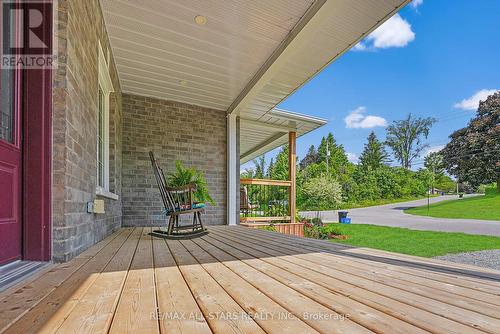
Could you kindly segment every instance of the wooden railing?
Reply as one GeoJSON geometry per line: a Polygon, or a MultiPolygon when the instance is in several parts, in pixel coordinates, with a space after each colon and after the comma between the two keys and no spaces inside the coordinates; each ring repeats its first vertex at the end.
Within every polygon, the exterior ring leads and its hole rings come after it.
{"type": "Polygon", "coordinates": [[[290,208],[290,203],[295,200],[290,197],[291,193],[292,181],[280,180],[258,179],[241,179],[240,182],[241,187],[240,192],[240,222],[291,222],[293,219],[290,208]]]}

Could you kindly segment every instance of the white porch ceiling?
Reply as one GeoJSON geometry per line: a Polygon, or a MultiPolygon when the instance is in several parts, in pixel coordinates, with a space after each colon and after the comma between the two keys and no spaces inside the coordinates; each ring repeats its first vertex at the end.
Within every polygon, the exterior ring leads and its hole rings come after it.
{"type": "MultiPolygon", "coordinates": [[[[178,0],[101,0],[102,7],[123,92],[131,93],[187,103],[234,113],[247,120],[265,123],[280,123],[273,114],[273,108],[330,63],[340,56],[409,2],[410,0],[178,0]],[[202,15],[208,19],[205,25],[197,25],[193,18],[198,15],[202,15]]],[[[241,134],[241,157],[251,157],[264,147],[268,150],[287,142],[273,133],[256,133],[257,129],[248,126],[242,121],[241,134]]],[[[300,135],[312,129],[297,130],[300,135]]]]}
{"type": "Polygon", "coordinates": [[[102,7],[118,70],[123,92],[152,96],[226,111],[232,103],[263,64],[270,56],[312,3],[313,0],[290,1],[286,0],[138,0],[101,0],[102,7]],[[201,27],[193,21],[198,14],[207,17],[207,23],[201,27]]]}

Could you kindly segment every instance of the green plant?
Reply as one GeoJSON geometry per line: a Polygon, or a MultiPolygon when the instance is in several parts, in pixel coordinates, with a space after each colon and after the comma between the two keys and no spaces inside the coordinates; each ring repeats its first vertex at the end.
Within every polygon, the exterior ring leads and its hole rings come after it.
{"type": "Polygon", "coordinates": [[[325,225],[324,230],[325,234],[330,235],[342,235],[344,234],[339,226],[337,226],[333,224],[330,224],[326,226],[325,225]]]}
{"type": "MultiPolygon", "coordinates": [[[[340,228],[331,224],[329,225],[322,225],[321,220],[317,220],[316,223],[310,222],[306,223],[304,229],[304,234],[306,237],[318,239],[330,239],[333,235],[338,236],[343,234],[340,228]]],[[[319,218],[314,218],[313,220],[319,218]]]]}
{"type": "Polygon", "coordinates": [[[302,190],[305,200],[303,204],[311,210],[325,210],[338,208],[342,201],[342,187],[338,182],[331,177],[320,176],[309,180],[304,184],[302,190]]]}
{"type": "Polygon", "coordinates": [[[257,229],[259,229],[263,230],[276,232],[276,229],[274,225],[272,224],[268,226],[262,226],[257,229]]]}
{"type": "Polygon", "coordinates": [[[170,187],[179,187],[187,185],[192,184],[196,185],[196,190],[194,194],[195,200],[198,202],[207,202],[213,205],[216,205],[215,201],[212,198],[209,193],[207,183],[203,173],[193,168],[184,167],[181,162],[177,160],[175,163],[175,172],[167,174],[167,185],[170,187]]]}
{"type": "Polygon", "coordinates": [[[498,187],[496,183],[493,183],[485,187],[484,192],[487,195],[497,195],[498,193],[497,188],[498,190],[498,187]]]}
{"type": "Polygon", "coordinates": [[[316,226],[323,226],[323,223],[321,218],[319,217],[315,217],[311,219],[311,223],[316,226]]]}
{"type": "Polygon", "coordinates": [[[305,217],[300,216],[299,211],[298,207],[297,209],[296,207],[295,214],[295,222],[301,222],[307,219],[303,218],[305,217]]]}
{"type": "Polygon", "coordinates": [[[279,203],[275,204],[271,204],[269,208],[269,211],[270,215],[277,217],[285,216],[287,215],[287,211],[285,206],[279,203]]]}

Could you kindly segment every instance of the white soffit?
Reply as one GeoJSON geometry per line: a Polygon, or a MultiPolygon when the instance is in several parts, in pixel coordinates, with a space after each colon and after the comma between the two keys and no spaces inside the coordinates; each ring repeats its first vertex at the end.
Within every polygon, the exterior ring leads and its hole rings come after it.
{"type": "Polygon", "coordinates": [[[296,113],[280,109],[273,109],[271,112],[267,113],[265,117],[258,121],[242,118],[240,118],[240,163],[242,164],[284,144],[288,143],[288,132],[295,131],[297,136],[301,136],[322,126],[328,122],[324,119],[296,113]]]}
{"type": "MultiPolygon", "coordinates": [[[[276,131],[257,126],[256,122],[278,125],[289,124],[292,113],[282,114],[285,119],[277,120],[280,111],[272,109],[302,85],[398,11],[412,0],[186,0],[100,0],[123,92],[182,102],[238,114],[242,118],[241,137],[241,155],[243,163],[288,141],[283,131],[276,131]],[[206,19],[206,24],[198,25],[194,20],[200,14],[206,19]]],[[[297,122],[297,131],[299,136],[321,125],[309,119],[304,124],[297,122]]]]}
{"type": "Polygon", "coordinates": [[[226,110],[285,38],[315,0],[132,0],[100,0],[123,92],[155,97],[217,109],[226,110]],[[198,14],[206,18],[206,23],[202,25],[195,24],[195,18],[198,14]]]}

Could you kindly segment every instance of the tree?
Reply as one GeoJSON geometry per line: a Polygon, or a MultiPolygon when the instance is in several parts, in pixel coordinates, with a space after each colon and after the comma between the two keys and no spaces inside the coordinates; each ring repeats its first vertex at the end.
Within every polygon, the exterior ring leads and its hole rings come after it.
{"type": "Polygon", "coordinates": [[[445,167],[442,154],[439,152],[430,152],[424,159],[424,167],[428,169],[433,172],[436,176],[440,176],[444,174],[445,168],[445,167]]]}
{"type": "Polygon", "coordinates": [[[306,155],[301,161],[299,165],[301,170],[307,168],[309,165],[317,163],[319,161],[319,157],[318,153],[315,148],[314,145],[311,145],[306,155]]]}
{"type": "Polygon", "coordinates": [[[439,183],[444,176],[445,166],[443,160],[442,154],[438,152],[430,152],[424,159],[424,166],[431,174],[431,190],[434,194],[436,184],[439,183]]]}
{"type": "Polygon", "coordinates": [[[330,156],[328,158],[328,165],[329,173],[332,175],[340,173],[344,171],[344,168],[349,162],[343,146],[337,144],[332,133],[329,133],[326,138],[323,137],[319,146],[318,147],[318,162],[327,162],[327,147],[330,152],[330,156]]]}
{"type": "Polygon", "coordinates": [[[386,151],[383,143],[378,140],[373,130],[368,137],[367,142],[364,147],[363,151],[360,156],[360,162],[361,166],[365,169],[369,169],[374,170],[385,164],[389,162],[388,155],[386,151]]]}
{"type": "Polygon", "coordinates": [[[265,155],[263,155],[254,160],[253,161],[253,162],[255,166],[254,173],[253,177],[259,179],[263,179],[265,176],[266,172],[265,159],[265,155]]]}
{"type": "Polygon", "coordinates": [[[281,149],[276,157],[276,159],[273,168],[272,175],[273,179],[278,180],[288,180],[289,170],[288,160],[289,158],[289,153],[288,145],[284,145],[281,149]]]}
{"type": "Polygon", "coordinates": [[[460,182],[466,182],[475,188],[482,184],[497,182],[497,192],[500,192],[500,91],[490,96],[484,101],[481,101],[475,117],[470,121],[466,127],[456,131],[450,135],[450,141],[442,151],[447,171],[458,178],[460,182]]]}
{"type": "Polygon", "coordinates": [[[271,158],[266,175],[267,178],[269,179],[273,179],[274,169],[274,160],[275,159],[271,158]]]}
{"type": "Polygon", "coordinates": [[[429,117],[425,118],[415,117],[410,113],[406,119],[395,121],[387,128],[386,143],[392,150],[395,157],[404,169],[410,169],[414,159],[419,156],[422,151],[428,147],[428,144],[422,143],[423,139],[427,139],[430,129],[436,121],[436,119],[429,117]]]}

